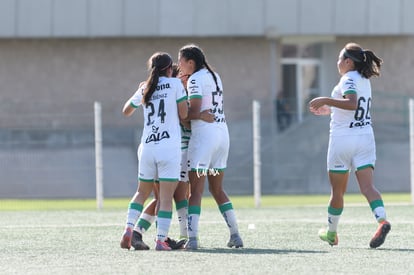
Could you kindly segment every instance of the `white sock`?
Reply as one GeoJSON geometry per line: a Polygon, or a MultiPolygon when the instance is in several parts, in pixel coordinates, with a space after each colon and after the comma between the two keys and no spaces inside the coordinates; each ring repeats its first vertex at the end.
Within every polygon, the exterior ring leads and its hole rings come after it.
{"type": "Polygon", "coordinates": [[[382,222],[380,221],[386,220],[386,212],[384,207],[382,206],[378,206],[380,207],[377,207],[372,211],[374,215],[375,219],[376,217],[377,222],[382,222]]]}
{"type": "Polygon", "coordinates": [[[166,218],[158,217],[157,220],[157,240],[164,242],[167,236],[168,236],[168,232],[170,227],[171,222],[171,218],[166,218]]]}
{"type": "Polygon", "coordinates": [[[198,236],[198,227],[200,215],[198,214],[189,214],[188,217],[188,237],[192,237],[197,238],[198,236]]]}
{"type": "Polygon", "coordinates": [[[127,224],[126,226],[131,229],[133,229],[141,213],[141,211],[135,209],[129,208],[127,214],[127,224]]]}
{"type": "Polygon", "coordinates": [[[180,238],[185,237],[187,237],[188,231],[187,231],[188,213],[188,207],[182,207],[184,208],[177,209],[177,216],[179,224],[180,230],[180,238]]]}
{"type": "Polygon", "coordinates": [[[230,235],[238,233],[238,226],[236,218],[235,212],[233,209],[225,211],[223,214],[222,214],[225,220],[230,231],[230,235]]]}
{"type": "Polygon", "coordinates": [[[337,229],[339,221],[341,215],[333,215],[329,213],[328,214],[328,231],[333,232],[337,232],[337,229]]]}

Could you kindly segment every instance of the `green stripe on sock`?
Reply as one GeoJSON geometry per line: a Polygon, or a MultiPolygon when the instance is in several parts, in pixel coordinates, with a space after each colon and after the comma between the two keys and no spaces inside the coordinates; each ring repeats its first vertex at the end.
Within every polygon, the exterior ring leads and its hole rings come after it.
{"type": "Polygon", "coordinates": [[[185,199],[176,203],[176,210],[178,210],[182,208],[184,208],[188,206],[188,201],[185,199]]]}
{"type": "Polygon", "coordinates": [[[199,206],[189,206],[188,209],[188,214],[196,214],[200,215],[201,211],[201,207],[199,206]]]}
{"type": "Polygon", "coordinates": [[[219,206],[219,209],[221,213],[223,213],[229,210],[233,209],[233,207],[231,202],[226,202],[228,203],[225,203],[219,206]]]}
{"type": "Polygon", "coordinates": [[[369,203],[372,211],[376,208],[379,207],[384,207],[383,201],[381,200],[375,200],[373,201],[372,201],[369,203]]]}
{"type": "Polygon", "coordinates": [[[328,212],[329,214],[338,216],[342,214],[343,208],[334,208],[330,206],[328,208],[328,212]]]}
{"type": "Polygon", "coordinates": [[[139,219],[138,224],[139,227],[145,229],[146,231],[150,228],[151,224],[150,222],[144,219],[139,219]]]}
{"type": "Polygon", "coordinates": [[[132,201],[129,205],[130,210],[131,209],[134,209],[140,211],[141,213],[143,209],[143,205],[136,203],[132,203],[132,201]]]}
{"type": "Polygon", "coordinates": [[[158,217],[163,218],[167,218],[171,219],[172,217],[172,212],[170,211],[160,211],[159,209],[158,213],[158,217]]]}

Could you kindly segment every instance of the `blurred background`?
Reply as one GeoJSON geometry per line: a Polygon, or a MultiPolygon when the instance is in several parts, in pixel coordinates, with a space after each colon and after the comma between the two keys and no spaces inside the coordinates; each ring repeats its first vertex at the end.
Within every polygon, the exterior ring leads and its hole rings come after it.
{"type": "MultiPolygon", "coordinates": [[[[121,112],[124,102],[136,91],[138,84],[147,78],[146,61],[155,51],[167,51],[176,59],[180,47],[188,43],[198,44],[205,52],[208,62],[222,77],[224,89],[224,105],[230,132],[231,148],[225,179],[225,188],[231,196],[253,194],[253,146],[252,103],[256,99],[261,105],[261,180],[263,194],[324,194],[330,192],[326,171],[326,152],[328,143],[329,119],[309,115],[307,104],[313,97],[328,96],[339,79],[336,64],[339,52],[347,42],[356,42],[385,59],[381,77],[372,80],[373,94],[372,114],[377,143],[376,185],[383,192],[410,192],[408,109],[408,99],[414,95],[413,58],[414,35],[413,1],[407,0],[312,0],[151,0],[0,0],[0,198],[93,198],[95,193],[94,102],[102,103],[103,149],[103,192],[105,197],[129,197],[135,192],[137,183],[137,162],[136,151],[142,129],[142,112],[126,119],[121,112]]],[[[359,192],[352,176],[349,192],[359,192]]]]}

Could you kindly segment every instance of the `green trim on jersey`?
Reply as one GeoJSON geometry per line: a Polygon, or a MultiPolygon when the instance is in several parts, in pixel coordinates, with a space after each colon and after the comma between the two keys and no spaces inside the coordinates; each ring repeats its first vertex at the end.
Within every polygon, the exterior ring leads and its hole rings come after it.
{"type": "Polygon", "coordinates": [[[366,164],[368,165],[361,166],[357,168],[357,171],[364,170],[362,169],[370,168],[374,169],[374,165],[370,164],[366,164]]]}
{"type": "Polygon", "coordinates": [[[187,96],[185,96],[175,101],[177,102],[178,103],[179,103],[183,101],[186,101],[187,100],[187,96]]]}
{"type": "Polygon", "coordinates": [[[203,97],[200,95],[192,95],[188,98],[191,99],[200,99],[203,97]]]}
{"type": "Polygon", "coordinates": [[[160,183],[162,181],[169,182],[173,182],[178,181],[178,178],[159,178],[160,183]]]}
{"type": "Polygon", "coordinates": [[[134,108],[138,108],[138,106],[134,105],[131,100],[130,105],[130,106],[134,108]]]}
{"type": "Polygon", "coordinates": [[[343,174],[345,174],[349,172],[349,170],[329,170],[330,173],[343,174]]]}
{"type": "Polygon", "coordinates": [[[356,94],[358,93],[354,90],[348,90],[344,92],[344,95],[355,94],[356,94]]]}

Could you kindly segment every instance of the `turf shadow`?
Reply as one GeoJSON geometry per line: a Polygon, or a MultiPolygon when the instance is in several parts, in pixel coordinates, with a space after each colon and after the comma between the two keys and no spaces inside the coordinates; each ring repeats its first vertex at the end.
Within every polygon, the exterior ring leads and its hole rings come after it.
{"type": "Polygon", "coordinates": [[[327,251],[311,250],[288,249],[274,249],[268,248],[264,249],[258,248],[243,248],[239,249],[221,248],[200,248],[196,250],[185,250],[183,251],[189,252],[200,253],[223,254],[255,254],[253,255],[262,254],[288,254],[292,253],[297,254],[318,254],[327,253],[327,251]]]}
{"type": "Polygon", "coordinates": [[[374,249],[370,248],[366,248],[369,250],[387,251],[398,252],[406,252],[410,253],[414,252],[414,249],[410,248],[380,248],[382,247],[374,249]]]}

